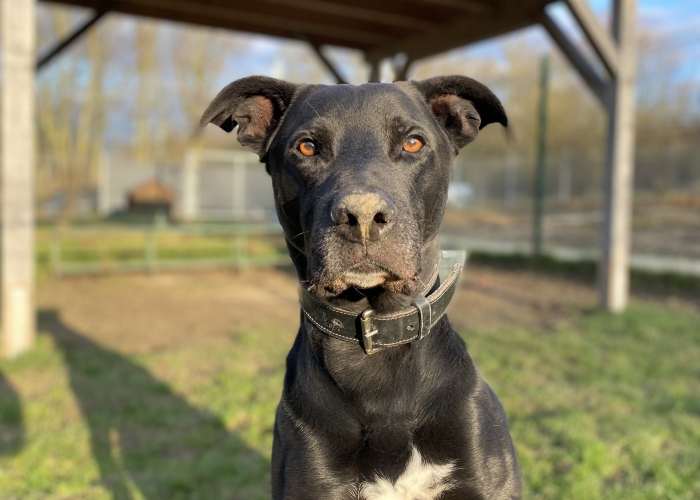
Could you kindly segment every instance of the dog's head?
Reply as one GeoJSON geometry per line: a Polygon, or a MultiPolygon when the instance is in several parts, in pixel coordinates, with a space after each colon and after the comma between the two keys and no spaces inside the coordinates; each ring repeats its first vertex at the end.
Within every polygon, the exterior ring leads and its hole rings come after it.
{"type": "Polygon", "coordinates": [[[438,260],[438,233],[445,206],[451,166],[457,151],[475,139],[481,128],[495,122],[508,125],[501,102],[483,85],[467,77],[452,76],[392,84],[336,85],[299,85],[264,77],[249,77],[231,83],[218,94],[202,117],[201,125],[213,123],[230,133],[238,124],[238,141],[257,152],[271,176],[278,215],[300,278],[320,298],[366,296],[381,303],[382,297],[411,296],[420,291],[438,260]]]}

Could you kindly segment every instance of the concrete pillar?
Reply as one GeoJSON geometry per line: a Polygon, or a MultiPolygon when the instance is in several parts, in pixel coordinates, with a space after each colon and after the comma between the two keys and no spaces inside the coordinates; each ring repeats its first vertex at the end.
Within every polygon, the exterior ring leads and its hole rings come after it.
{"type": "Polygon", "coordinates": [[[189,150],[186,155],[183,168],[182,183],[182,216],[185,221],[193,221],[197,219],[199,210],[199,171],[199,156],[197,150],[189,150]]]}
{"type": "Polygon", "coordinates": [[[635,32],[636,16],[636,0],[614,0],[613,36],[617,42],[619,52],[617,73],[611,84],[608,108],[609,114],[609,123],[604,185],[605,200],[601,255],[599,266],[599,293],[602,308],[614,312],[622,311],[627,306],[629,291],[629,257],[630,251],[635,135],[635,114],[636,36],[635,32]]]}
{"type": "Polygon", "coordinates": [[[34,179],[35,157],[35,79],[36,56],[35,45],[36,0],[4,0],[1,5],[2,59],[3,82],[0,103],[1,112],[0,121],[2,146],[1,161],[1,210],[2,216],[1,245],[2,349],[4,356],[13,357],[27,350],[33,345],[35,336],[34,288],[34,179]]]}

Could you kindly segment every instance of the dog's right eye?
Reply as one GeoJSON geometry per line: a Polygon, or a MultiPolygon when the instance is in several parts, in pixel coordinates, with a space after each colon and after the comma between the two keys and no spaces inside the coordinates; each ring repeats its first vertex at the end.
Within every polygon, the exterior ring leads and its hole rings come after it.
{"type": "Polygon", "coordinates": [[[410,153],[415,153],[419,151],[423,148],[424,144],[421,140],[416,137],[409,137],[404,141],[403,146],[404,150],[410,153]]]}
{"type": "Polygon", "coordinates": [[[309,157],[315,155],[317,151],[317,147],[315,143],[310,140],[306,139],[301,141],[298,146],[298,150],[305,156],[309,157]]]}

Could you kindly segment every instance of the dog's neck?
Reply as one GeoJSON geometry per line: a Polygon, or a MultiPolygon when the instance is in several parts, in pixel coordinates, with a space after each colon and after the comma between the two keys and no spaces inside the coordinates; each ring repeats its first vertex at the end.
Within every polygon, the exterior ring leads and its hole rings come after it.
{"type": "MultiPolygon", "coordinates": [[[[426,357],[418,353],[439,340],[433,335],[420,341],[421,347],[418,351],[407,344],[393,347],[370,356],[359,343],[346,342],[328,335],[311,323],[306,315],[301,314],[302,324],[298,346],[304,354],[297,357],[301,362],[321,365],[325,374],[329,377],[329,387],[339,388],[356,416],[367,425],[382,426],[381,422],[374,422],[374,409],[385,406],[391,401],[395,402],[389,421],[410,421],[412,405],[407,405],[405,401],[414,401],[417,393],[429,395],[430,391],[420,389],[428,382],[420,377],[426,362],[440,364],[443,360],[438,356],[426,357]],[[394,391],[395,387],[402,387],[403,391],[394,391]],[[409,384],[401,383],[411,379],[409,384]],[[422,366],[417,360],[423,360],[422,366]]],[[[418,294],[430,286],[440,261],[439,239],[437,236],[422,247],[422,264],[418,279],[422,281],[418,294]]],[[[358,314],[369,307],[375,307],[366,297],[353,301],[336,298],[332,299],[332,305],[358,314]]],[[[403,308],[410,304],[411,297],[403,296],[395,299],[394,309],[385,309],[382,313],[403,308]]],[[[442,329],[448,320],[444,316],[440,322],[442,329]]],[[[392,307],[390,301],[384,300],[383,306],[392,307]]],[[[306,269],[297,265],[297,270],[306,269]]]]}

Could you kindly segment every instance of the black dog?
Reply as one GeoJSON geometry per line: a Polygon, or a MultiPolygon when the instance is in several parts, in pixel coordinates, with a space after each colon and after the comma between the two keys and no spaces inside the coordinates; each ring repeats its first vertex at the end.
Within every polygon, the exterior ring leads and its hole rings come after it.
{"type": "Polygon", "coordinates": [[[272,178],[277,211],[301,284],[301,327],[287,360],[287,371],[281,402],[277,410],[272,458],[272,490],[274,499],[351,500],[520,499],[521,479],[502,404],[478,373],[460,336],[453,330],[443,311],[454,291],[457,268],[445,282],[437,278],[439,255],[438,233],[445,206],[451,166],[458,150],[476,138],[479,130],[490,123],[508,124],[501,102],[483,85],[466,77],[455,76],[391,84],[339,85],[298,85],[263,77],[250,77],[233,82],[221,91],[203,115],[202,125],[212,122],[230,133],[238,124],[238,141],[256,151],[272,178]]]}

